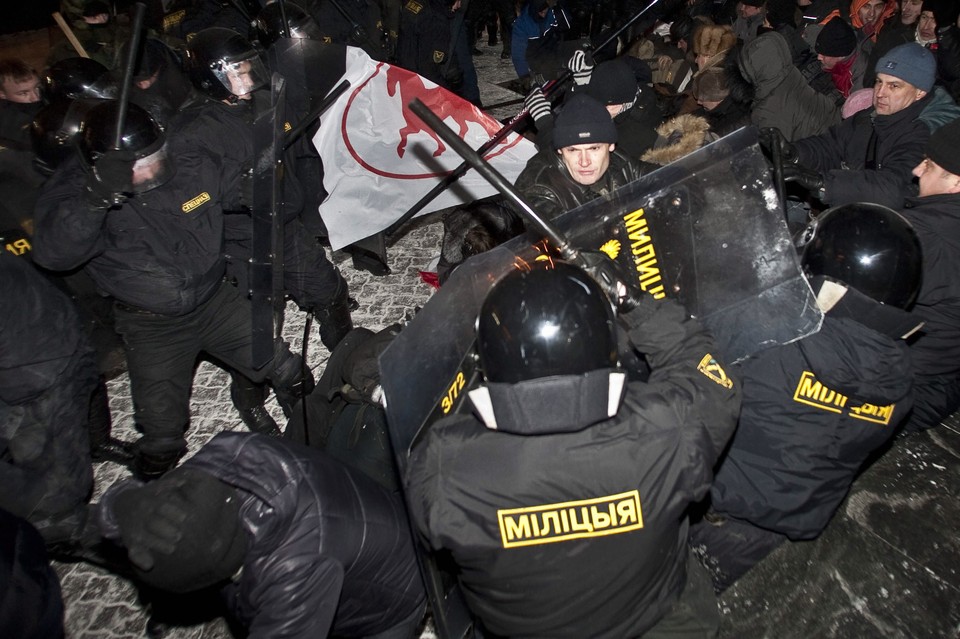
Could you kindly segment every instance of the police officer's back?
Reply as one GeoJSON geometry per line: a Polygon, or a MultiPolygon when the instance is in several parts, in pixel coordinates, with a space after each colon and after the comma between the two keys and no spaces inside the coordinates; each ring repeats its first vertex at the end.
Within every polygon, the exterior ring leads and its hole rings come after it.
{"type": "Polygon", "coordinates": [[[405,480],[413,522],[432,548],[451,551],[468,604],[489,631],[505,636],[594,637],[639,636],[661,622],[702,632],[718,620],[713,595],[699,568],[688,573],[686,506],[706,493],[712,478],[712,467],[732,431],[739,404],[739,385],[716,359],[716,346],[711,337],[680,305],[631,293],[620,304],[622,321],[635,347],[645,354],[653,371],[647,382],[630,382],[618,366],[615,309],[596,282],[581,269],[567,264],[539,262],[505,276],[486,297],[478,321],[478,351],[486,383],[469,394],[477,415],[453,415],[436,422],[412,451],[405,480]],[[705,612],[681,620],[669,613],[680,598],[705,612]]]}

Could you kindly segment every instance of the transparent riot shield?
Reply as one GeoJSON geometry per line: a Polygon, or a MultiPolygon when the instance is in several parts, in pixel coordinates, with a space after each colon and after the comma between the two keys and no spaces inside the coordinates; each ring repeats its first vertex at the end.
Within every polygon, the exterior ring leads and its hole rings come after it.
{"type": "Polygon", "coordinates": [[[267,64],[271,71],[282,75],[286,81],[287,88],[286,95],[287,110],[291,125],[296,125],[300,119],[309,114],[340,80],[345,72],[346,50],[344,45],[323,42],[307,39],[280,38],[266,52],[267,64]]]}
{"type": "Polygon", "coordinates": [[[251,210],[253,224],[252,253],[250,268],[250,288],[253,335],[252,344],[252,365],[259,369],[274,358],[274,340],[282,328],[284,301],[282,278],[283,274],[284,222],[281,206],[282,163],[281,158],[285,81],[277,74],[273,74],[271,82],[270,106],[257,115],[253,127],[254,154],[252,171],[253,187],[253,200],[251,210]]]}
{"type": "Polygon", "coordinates": [[[712,331],[726,360],[733,363],[772,345],[785,344],[817,331],[823,318],[800,268],[768,166],[757,143],[756,129],[750,126],[719,140],[616,191],[612,197],[595,200],[556,219],[556,228],[579,248],[601,250],[631,266],[643,291],[655,297],[669,296],[679,300],[712,331]]]}

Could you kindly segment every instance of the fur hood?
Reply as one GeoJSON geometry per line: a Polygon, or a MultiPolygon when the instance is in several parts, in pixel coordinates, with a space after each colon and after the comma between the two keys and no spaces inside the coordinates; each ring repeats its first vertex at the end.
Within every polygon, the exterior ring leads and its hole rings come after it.
{"type": "Polygon", "coordinates": [[[661,166],[668,164],[685,156],[700,148],[705,143],[709,128],[709,124],[703,117],[690,114],[684,114],[671,119],[658,126],[656,130],[659,137],[656,145],[641,157],[642,161],[661,166]]]}

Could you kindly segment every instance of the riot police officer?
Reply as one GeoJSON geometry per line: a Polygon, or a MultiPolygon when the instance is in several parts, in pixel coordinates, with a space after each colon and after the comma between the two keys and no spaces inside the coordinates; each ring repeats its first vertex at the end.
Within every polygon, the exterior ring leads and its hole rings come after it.
{"type": "Polygon", "coordinates": [[[302,361],[278,341],[272,361],[257,369],[251,363],[252,326],[249,302],[224,280],[225,260],[223,256],[224,210],[237,206],[239,175],[202,147],[179,145],[175,137],[169,142],[178,163],[168,161],[168,145],[164,133],[142,108],[130,104],[118,132],[118,104],[111,101],[93,107],[84,118],[78,156],[61,165],[37,203],[34,257],[39,264],[53,270],[85,269],[103,292],[115,297],[116,328],[124,339],[136,422],[143,434],[136,444],[135,469],[144,477],[157,477],[176,465],[186,449],[185,432],[189,422],[189,397],[196,356],[204,351],[256,381],[271,379],[282,404],[291,405],[303,394],[302,361]]]}
{"type": "MultiPolygon", "coordinates": [[[[267,86],[267,73],[256,49],[242,36],[224,28],[212,28],[199,31],[191,40],[186,51],[186,65],[192,82],[199,93],[181,109],[181,117],[173,123],[179,133],[194,144],[216,149],[222,161],[238,171],[250,171],[254,158],[253,123],[258,114],[270,107],[268,92],[258,90],[267,86]]],[[[328,259],[317,239],[308,232],[300,219],[304,196],[292,170],[285,173],[283,211],[276,213],[284,216],[284,243],[283,286],[297,304],[317,318],[321,341],[330,351],[352,328],[347,283],[338,270],[328,259]]],[[[249,290],[247,268],[252,256],[253,231],[248,202],[243,202],[235,214],[227,216],[225,225],[228,272],[243,292],[249,290]]],[[[265,389],[234,376],[231,393],[245,423],[256,431],[277,432],[272,420],[262,407],[265,389]]]]}
{"type": "Polygon", "coordinates": [[[680,632],[674,636],[704,636],[720,622],[706,573],[688,558],[686,507],[707,493],[714,464],[733,430],[739,405],[739,383],[718,360],[714,339],[677,303],[647,296],[605,256],[596,254],[590,270],[609,283],[604,288],[581,268],[562,262],[536,262],[505,275],[486,296],[477,319],[477,343],[484,384],[468,394],[479,419],[470,414],[449,415],[430,426],[411,452],[405,480],[412,521],[432,548],[451,551],[468,605],[490,632],[503,636],[596,637],[639,636],[658,626],[680,632]],[[647,381],[631,381],[618,363],[617,324],[622,321],[635,348],[645,354],[652,371],[647,381]]]}

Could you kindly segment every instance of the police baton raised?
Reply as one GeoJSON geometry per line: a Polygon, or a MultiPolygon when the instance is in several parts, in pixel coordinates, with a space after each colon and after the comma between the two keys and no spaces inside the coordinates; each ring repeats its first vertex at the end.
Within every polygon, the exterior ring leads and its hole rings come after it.
{"type": "Polygon", "coordinates": [[[127,54],[127,58],[124,66],[118,101],[117,119],[113,144],[114,149],[120,149],[125,125],[127,107],[137,58],[140,52],[141,36],[146,6],[143,2],[137,2],[134,6],[134,14],[127,54]]]}
{"type": "MultiPolygon", "coordinates": [[[[441,193],[462,177],[470,167],[469,163],[465,161],[444,177],[441,181],[384,231],[388,239],[393,235],[408,221],[416,215],[441,193]]],[[[481,157],[498,145],[508,136],[519,128],[520,124],[525,122],[528,111],[525,106],[490,139],[479,147],[476,151],[481,157]]],[[[649,4],[632,17],[604,41],[596,47],[595,51],[599,52],[614,42],[628,29],[661,0],[652,0],[649,4]]],[[[572,77],[572,72],[565,68],[558,78],[545,83],[542,88],[544,95],[549,99],[559,92],[562,88],[572,77]]]]}
{"type": "Polygon", "coordinates": [[[464,159],[464,164],[475,168],[490,184],[515,205],[529,224],[543,234],[550,243],[554,245],[563,258],[572,261],[578,259],[579,253],[564,236],[538,214],[509,181],[491,165],[483,159],[480,153],[473,149],[425,105],[418,99],[414,99],[409,105],[410,110],[423,120],[439,137],[464,159]]]}

